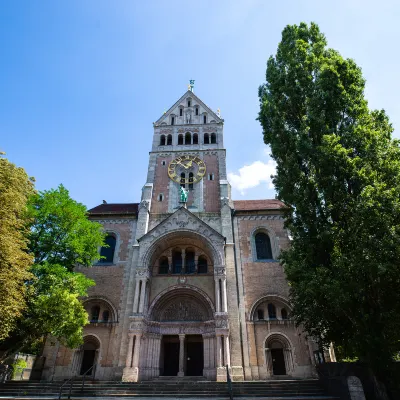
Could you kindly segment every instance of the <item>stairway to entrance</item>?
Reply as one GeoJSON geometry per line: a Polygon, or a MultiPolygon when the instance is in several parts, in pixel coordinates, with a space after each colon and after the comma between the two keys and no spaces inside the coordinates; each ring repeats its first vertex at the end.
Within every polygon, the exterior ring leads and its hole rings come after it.
{"type": "MultiPolygon", "coordinates": [[[[71,392],[71,397],[77,398],[92,397],[157,397],[172,398],[181,397],[212,398],[229,398],[227,382],[215,382],[199,380],[173,379],[164,378],[151,381],[133,383],[109,381],[87,381],[82,392],[82,381],[74,381],[71,392]]],[[[311,400],[339,400],[325,394],[318,380],[270,380],[268,381],[248,381],[232,383],[233,397],[240,397],[277,398],[311,400]]],[[[9,381],[0,386],[0,395],[4,398],[30,398],[40,396],[48,398],[57,398],[62,382],[9,381]]],[[[69,385],[64,387],[63,398],[67,398],[69,385]]]]}

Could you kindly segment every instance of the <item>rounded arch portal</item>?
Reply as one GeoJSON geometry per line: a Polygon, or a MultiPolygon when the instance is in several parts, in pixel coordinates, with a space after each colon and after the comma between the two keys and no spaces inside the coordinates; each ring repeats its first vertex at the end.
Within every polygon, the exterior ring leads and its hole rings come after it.
{"type": "Polygon", "coordinates": [[[207,294],[203,290],[191,285],[175,285],[168,288],[156,296],[150,305],[148,312],[148,318],[155,321],[164,322],[178,321],[187,322],[205,322],[213,319],[215,310],[213,303],[207,294]]]}

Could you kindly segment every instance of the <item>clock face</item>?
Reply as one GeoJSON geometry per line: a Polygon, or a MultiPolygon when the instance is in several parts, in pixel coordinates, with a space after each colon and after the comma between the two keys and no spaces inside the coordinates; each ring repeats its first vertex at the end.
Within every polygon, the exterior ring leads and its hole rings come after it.
{"type": "Polygon", "coordinates": [[[206,166],[203,160],[196,156],[185,155],[176,158],[169,163],[168,168],[168,174],[171,179],[176,182],[186,184],[199,182],[204,176],[206,172],[206,166]],[[182,172],[185,174],[185,178],[181,177],[182,172]],[[193,178],[189,177],[190,172],[193,174],[193,178]]]}

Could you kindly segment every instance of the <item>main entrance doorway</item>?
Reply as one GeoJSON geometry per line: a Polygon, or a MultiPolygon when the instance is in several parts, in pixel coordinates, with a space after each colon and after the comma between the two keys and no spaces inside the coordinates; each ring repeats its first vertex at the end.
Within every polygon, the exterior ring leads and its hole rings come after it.
{"type": "Polygon", "coordinates": [[[190,376],[203,376],[204,361],[203,358],[203,339],[201,335],[188,335],[186,345],[186,368],[185,375],[190,376]]]}
{"type": "Polygon", "coordinates": [[[162,350],[161,355],[162,361],[161,365],[163,366],[162,376],[177,376],[179,369],[179,350],[180,346],[179,339],[178,335],[164,335],[162,339],[162,350]]]}
{"type": "Polygon", "coordinates": [[[162,376],[178,376],[180,369],[184,376],[203,376],[204,361],[203,356],[203,339],[201,335],[186,335],[184,339],[183,356],[180,357],[180,341],[178,335],[164,335],[162,339],[162,347],[160,363],[162,367],[162,376]],[[184,363],[180,366],[180,358],[184,363]]]}

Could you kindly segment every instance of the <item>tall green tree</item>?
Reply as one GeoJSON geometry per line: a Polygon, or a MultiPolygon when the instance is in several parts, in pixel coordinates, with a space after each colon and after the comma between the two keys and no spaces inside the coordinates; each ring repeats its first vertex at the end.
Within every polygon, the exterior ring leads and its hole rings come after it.
{"type": "Polygon", "coordinates": [[[4,339],[15,326],[17,320],[22,314],[26,306],[25,298],[26,290],[25,281],[31,277],[28,271],[34,259],[27,251],[29,226],[26,219],[28,198],[34,193],[33,183],[24,170],[15,166],[0,154],[0,322],[0,340],[4,339]]]}
{"type": "Polygon", "coordinates": [[[30,349],[48,335],[56,338],[63,344],[71,347],[75,347],[82,343],[82,334],[84,325],[88,323],[88,316],[79,298],[87,295],[87,289],[95,283],[80,273],[74,271],[76,266],[90,266],[99,259],[98,248],[104,244],[104,235],[101,225],[88,220],[86,207],[72,199],[66,189],[61,184],[58,189],[46,191],[34,194],[28,202],[28,217],[30,221],[29,243],[28,250],[33,257],[33,264],[30,270],[33,278],[26,282],[28,293],[26,299],[27,307],[10,337],[2,343],[1,347],[8,350],[2,355],[2,361],[11,353],[24,349],[30,349]]]}
{"type": "Polygon", "coordinates": [[[400,351],[400,159],[399,142],[391,137],[392,127],[384,111],[370,111],[364,95],[365,81],[359,68],[353,60],[344,58],[336,51],[327,47],[327,43],[317,24],[303,24],[285,27],[275,56],[270,57],[267,64],[266,81],[259,89],[260,109],[258,118],[262,126],[265,143],[270,146],[277,168],[273,181],[279,198],[288,205],[286,224],[292,236],[291,247],[282,253],[281,257],[290,285],[294,316],[305,328],[310,335],[320,338],[325,343],[334,342],[348,354],[366,362],[378,378],[385,379],[394,354],[400,351]]]}

